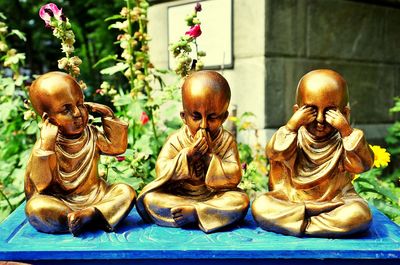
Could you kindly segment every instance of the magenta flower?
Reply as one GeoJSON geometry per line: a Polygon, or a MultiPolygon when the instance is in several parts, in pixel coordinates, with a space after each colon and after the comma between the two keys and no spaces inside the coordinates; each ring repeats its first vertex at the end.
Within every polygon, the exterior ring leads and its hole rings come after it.
{"type": "Polygon", "coordinates": [[[124,161],[126,158],[125,156],[116,156],[117,161],[120,162],[124,161]]]}
{"type": "Polygon", "coordinates": [[[149,120],[149,118],[146,112],[142,112],[140,118],[141,124],[143,125],[147,124],[147,123],[149,120]]]}
{"type": "Polygon", "coordinates": [[[60,10],[54,3],[50,3],[45,5],[40,8],[39,15],[42,20],[44,20],[46,27],[50,27],[51,18],[53,17],[57,20],[61,21],[65,21],[66,18],[65,17],[62,12],[62,7],[60,10]]]}
{"type": "Polygon", "coordinates": [[[198,2],[197,2],[195,7],[195,11],[198,12],[202,11],[202,7],[200,3],[198,2]]]}
{"type": "Polygon", "coordinates": [[[247,162],[246,164],[245,162],[241,164],[242,169],[245,171],[247,170],[247,162]]]}
{"type": "Polygon", "coordinates": [[[199,37],[202,33],[200,26],[200,24],[197,24],[193,26],[186,32],[185,31],[185,35],[189,35],[191,37],[195,38],[199,37]]]}

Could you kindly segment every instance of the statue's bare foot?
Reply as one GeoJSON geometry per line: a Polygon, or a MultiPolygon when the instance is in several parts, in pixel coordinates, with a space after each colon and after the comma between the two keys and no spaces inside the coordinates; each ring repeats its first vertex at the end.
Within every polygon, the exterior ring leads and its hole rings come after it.
{"type": "Polygon", "coordinates": [[[197,215],[196,210],[194,206],[178,206],[180,207],[175,207],[171,209],[171,214],[177,225],[181,227],[188,224],[195,223],[197,220],[197,215]]]}
{"type": "Polygon", "coordinates": [[[82,231],[83,227],[94,219],[96,215],[96,211],[94,207],[91,207],[81,210],[69,213],[68,216],[68,224],[69,230],[74,236],[78,236],[82,231]]]}

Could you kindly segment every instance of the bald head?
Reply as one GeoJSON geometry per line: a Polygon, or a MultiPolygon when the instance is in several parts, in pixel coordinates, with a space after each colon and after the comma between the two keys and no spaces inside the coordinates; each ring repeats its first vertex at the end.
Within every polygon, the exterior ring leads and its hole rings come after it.
{"type": "Polygon", "coordinates": [[[336,102],[337,107],[342,108],[348,105],[348,91],[346,82],[341,75],[334,71],[327,69],[318,69],[310,72],[303,76],[298,85],[296,93],[296,103],[301,107],[304,103],[305,98],[309,99],[314,98],[315,101],[320,101],[322,100],[336,102]]]}
{"type": "Polygon", "coordinates": [[[33,107],[38,114],[42,116],[43,112],[49,112],[49,111],[53,105],[58,103],[63,100],[66,95],[72,95],[80,97],[84,97],[83,96],[81,89],[79,85],[73,77],[65,73],[61,72],[49,72],[41,76],[33,82],[29,89],[29,97],[33,107]]]}
{"type": "Polygon", "coordinates": [[[198,71],[200,72],[195,72],[188,76],[184,83],[182,87],[182,98],[184,110],[190,104],[211,104],[220,109],[227,110],[230,101],[231,93],[230,88],[228,83],[224,77],[218,73],[213,71],[198,71]]]}

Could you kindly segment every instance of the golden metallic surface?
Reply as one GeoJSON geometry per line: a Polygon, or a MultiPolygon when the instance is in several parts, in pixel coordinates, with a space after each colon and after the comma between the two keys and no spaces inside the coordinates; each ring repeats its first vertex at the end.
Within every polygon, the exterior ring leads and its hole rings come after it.
{"type": "Polygon", "coordinates": [[[42,118],[40,137],[35,144],[28,162],[25,176],[26,212],[29,222],[39,231],[47,233],[63,233],[69,231],[76,236],[85,228],[98,228],[110,231],[128,214],[134,204],[136,196],[135,191],[129,186],[125,184],[116,184],[110,185],[98,176],[98,162],[101,154],[110,155],[117,155],[125,152],[127,145],[127,133],[128,125],[115,117],[111,109],[101,104],[84,102],[82,92],[77,82],[69,75],[59,72],[50,72],[39,77],[31,86],[29,92],[33,107],[42,118]],[[89,112],[96,113],[102,117],[103,131],[87,123],[89,112]]]}
{"type": "Polygon", "coordinates": [[[320,237],[339,237],[365,231],[369,227],[371,220],[371,214],[367,204],[355,191],[351,182],[355,175],[368,170],[372,167],[374,158],[361,130],[351,128],[349,121],[350,111],[346,81],[338,74],[331,70],[315,70],[307,74],[300,80],[297,90],[297,98],[293,115],[286,125],[278,129],[266,147],[266,153],[269,159],[271,167],[269,182],[269,192],[258,197],[252,204],[252,213],[256,221],[263,229],[285,234],[299,236],[306,235],[320,237]]]}
{"type": "Polygon", "coordinates": [[[191,74],[185,81],[182,88],[183,109],[181,116],[184,123],[182,128],[170,136],[164,145],[157,159],[156,168],[157,179],[146,186],[139,195],[137,201],[137,210],[145,221],[152,222],[162,226],[180,227],[190,224],[196,224],[205,232],[211,232],[239,221],[245,216],[249,203],[247,195],[237,187],[241,179],[241,169],[236,142],[231,134],[223,129],[222,125],[228,116],[227,110],[230,99],[230,89],[226,80],[216,72],[208,71],[202,71],[191,74]]]}

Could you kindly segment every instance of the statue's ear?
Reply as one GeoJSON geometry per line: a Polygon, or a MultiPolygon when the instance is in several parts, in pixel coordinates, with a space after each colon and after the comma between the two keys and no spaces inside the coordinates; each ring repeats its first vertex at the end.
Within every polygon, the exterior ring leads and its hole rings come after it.
{"type": "Polygon", "coordinates": [[[180,116],[184,124],[186,124],[185,113],[186,112],[182,111],[180,112],[180,116]]]}
{"type": "Polygon", "coordinates": [[[299,108],[298,104],[294,104],[293,107],[293,113],[297,111],[299,108]]]}
{"type": "Polygon", "coordinates": [[[348,122],[350,121],[350,115],[351,109],[349,105],[348,105],[346,106],[345,106],[343,110],[343,114],[348,122]]]}
{"type": "Polygon", "coordinates": [[[222,123],[224,123],[228,117],[229,115],[229,111],[227,111],[222,115],[224,115],[223,118],[222,123]]]}

